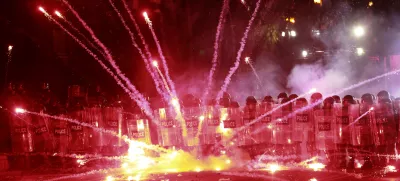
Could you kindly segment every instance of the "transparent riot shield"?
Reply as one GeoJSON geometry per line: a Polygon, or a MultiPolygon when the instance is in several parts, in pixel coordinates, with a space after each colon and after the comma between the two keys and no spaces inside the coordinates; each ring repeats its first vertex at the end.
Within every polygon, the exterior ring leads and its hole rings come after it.
{"type": "Polygon", "coordinates": [[[315,130],[316,132],[315,139],[315,143],[316,151],[318,152],[319,158],[323,161],[327,163],[331,163],[335,161],[334,158],[334,153],[336,150],[335,138],[334,133],[334,126],[335,118],[334,109],[332,108],[324,108],[320,109],[314,109],[315,130]]]}
{"type": "Polygon", "coordinates": [[[126,122],[127,126],[128,135],[130,139],[132,139],[136,141],[145,142],[143,143],[151,144],[151,140],[149,124],[148,121],[143,115],[139,114],[130,115],[126,122]]]}
{"type": "Polygon", "coordinates": [[[158,119],[159,123],[158,129],[159,133],[158,135],[159,137],[159,142],[160,146],[167,147],[167,148],[174,147],[179,147],[183,146],[183,142],[181,130],[180,125],[182,124],[176,120],[174,115],[176,114],[173,110],[164,108],[160,108],[155,111],[156,118],[158,119]]]}
{"type": "Polygon", "coordinates": [[[272,136],[273,132],[273,128],[274,126],[272,120],[272,116],[269,112],[275,108],[276,106],[277,105],[272,102],[263,102],[260,107],[260,111],[259,115],[264,117],[260,120],[260,122],[261,124],[257,130],[258,134],[257,138],[262,145],[264,145],[264,151],[268,151],[266,149],[272,148],[271,147],[272,142],[273,144],[272,136]],[[266,114],[269,113],[268,115],[266,114]]]}
{"type": "MultiPolygon", "coordinates": [[[[87,139],[87,128],[79,124],[72,123],[68,122],[70,132],[69,139],[69,145],[68,143],[69,149],[68,147],[69,152],[76,153],[83,153],[86,151],[85,148],[88,142],[87,139]]],[[[78,121],[83,122],[83,110],[78,110],[67,114],[70,118],[78,121]]]]}
{"type": "MultiPolygon", "coordinates": [[[[122,108],[116,107],[107,107],[103,109],[103,120],[104,128],[109,131],[113,132],[121,137],[122,133],[122,127],[123,121],[122,108]]],[[[116,136],[115,135],[107,134],[102,134],[104,135],[104,139],[103,139],[105,147],[104,146],[104,151],[109,154],[113,154],[117,152],[122,145],[122,140],[116,136]]]]}
{"type": "MultiPolygon", "coordinates": [[[[33,136],[35,148],[33,149],[37,152],[51,152],[53,147],[52,143],[53,139],[53,134],[49,133],[50,127],[49,122],[49,118],[44,117],[35,115],[36,116],[32,116],[32,122],[34,126],[33,131],[34,132],[33,136]]],[[[40,112],[43,113],[43,111],[40,112]]]]}
{"type": "Polygon", "coordinates": [[[397,140],[397,135],[398,135],[395,121],[394,116],[393,104],[390,102],[382,102],[376,104],[372,112],[374,117],[373,130],[374,142],[376,146],[376,152],[380,155],[387,155],[385,156],[379,156],[378,160],[378,165],[384,167],[391,157],[390,155],[395,155],[395,144],[397,140]]]}
{"type": "Polygon", "coordinates": [[[11,123],[10,122],[11,130],[11,139],[12,149],[13,153],[29,153],[34,151],[33,135],[32,128],[33,130],[32,123],[32,119],[31,115],[24,113],[13,113],[10,115],[10,119],[11,123]]]}
{"type": "MultiPolygon", "coordinates": [[[[83,117],[85,122],[97,128],[102,128],[103,118],[102,108],[98,107],[93,107],[91,108],[85,108],[83,117]]],[[[103,132],[99,132],[91,128],[87,128],[88,132],[88,143],[87,147],[91,152],[96,153],[100,152],[104,145],[103,139],[104,137],[103,132]]]]}
{"type": "Polygon", "coordinates": [[[315,127],[313,114],[313,110],[308,109],[310,110],[303,109],[306,105],[307,107],[307,101],[303,102],[297,101],[294,109],[296,113],[296,114],[293,121],[293,142],[296,143],[297,148],[297,152],[302,160],[310,159],[313,155],[314,157],[315,150],[314,146],[315,142],[315,127]]]}
{"type": "Polygon", "coordinates": [[[187,136],[184,141],[185,141],[185,146],[189,147],[189,148],[200,145],[199,144],[199,140],[197,136],[198,136],[200,118],[201,111],[200,107],[190,106],[192,107],[188,107],[182,108],[187,131],[187,136]]]}

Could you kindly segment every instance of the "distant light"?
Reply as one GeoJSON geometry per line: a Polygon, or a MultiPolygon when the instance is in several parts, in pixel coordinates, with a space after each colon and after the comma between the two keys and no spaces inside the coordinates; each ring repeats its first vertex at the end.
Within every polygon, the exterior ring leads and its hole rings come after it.
{"type": "Polygon", "coordinates": [[[358,26],[354,28],[353,31],[353,32],[356,37],[360,37],[364,36],[365,32],[364,28],[360,26],[358,26]]]}
{"type": "Polygon", "coordinates": [[[62,14],[58,11],[56,9],[55,13],[58,17],[63,18],[62,14]]]}
{"type": "Polygon", "coordinates": [[[308,181],[319,181],[315,178],[312,178],[308,181]]]}
{"type": "Polygon", "coordinates": [[[371,7],[371,5],[372,7],[374,3],[372,2],[374,1],[370,1],[368,5],[371,7]]]}
{"type": "Polygon", "coordinates": [[[302,53],[302,55],[304,58],[308,56],[308,52],[305,50],[303,50],[302,53]]]}
{"type": "Polygon", "coordinates": [[[152,64],[154,67],[158,67],[158,63],[155,59],[154,61],[153,59],[152,64]]]}
{"type": "Polygon", "coordinates": [[[309,93],[312,94],[310,93],[314,93],[318,90],[315,88],[311,88],[313,89],[310,89],[309,93]]]}
{"type": "Polygon", "coordinates": [[[13,48],[13,46],[11,45],[8,46],[8,51],[11,51],[13,48]]]}
{"type": "Polygon", "coordinates": [[[15,113],[20,114],[22,114],[26,112],[27,111],[21,108],[16,108],[15,111],[15,113]]]}
{"type": "Polygon", "coordinates": [[[143,12],[143,16],[145,17],[149,17],[148,16],[147,12],[143,12]]]}
{"type": "Polygon", "coordinates": [[[249,63],[250,61],[250,57],[246,57],[245,60],[246,63],[249,63]]]}
{"type": "Polygon", "coordinates": [[[44,8],[40,6],[38,9],[42,12],[45,13],[45,12],[44,8]]]}
{"type": "Polygon", "coordinates": [[[312,32],[313,32],[315,36],[320,36],[320,30],[312,30],[312,32]]]}
{"type": "Polygon", "coordinates": [[[372,107],[368,110],[373,111],[374,109],[374,107],[372,107]]]}
{"type": "Polygon", "coordinates": [[[289,35],[293,37],[296,37],[297,35],[296,31],[293,30],[289,32],[289,35]]]}
{"type": "Polygon", "coordinates": [[[228,158],[225,162],[226,164],[230,164],[231,162],[230,158],[229,160],[228,158]]]}
{"type": "Polygon", "coordinates": [[[357,48],[356,51],[357,55],[360,56],[361,56],[365,53],[363,48],[357,48]]]}
{"type": "Polygon", "coordinates": [[[291,17],[289,21],[289,22],[294,23],[295,23],[295,18],[291,17]]]}
{"type": "Polygon", "coordinates": [[[317,4],[321,4],[321,0],[314,0],[314,3],[317,4]]]}
{"type": "Polygon", "coordinates": [[[286,36],[286,32],[283,31],[281,34],[282,37],[285,37],[286,36]]]}
{"type": "Polygon", "coordinates": [[[220,171],[222,169],[220,167],[216,167],[215,169],[216,171],[220,171]]]}
{"type": "Polygon", "coordinates": [[[291,144],[291,139],[286,140],[288,141],[288,144],[291,144]]]}

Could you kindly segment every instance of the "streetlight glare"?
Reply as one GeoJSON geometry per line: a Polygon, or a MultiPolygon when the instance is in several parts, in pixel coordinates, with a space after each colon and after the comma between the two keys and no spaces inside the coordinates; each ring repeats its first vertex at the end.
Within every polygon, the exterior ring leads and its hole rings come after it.
{"type": "Polygon", "coordinates": [[[281,34],[282,37],[285,37],[286,36],[286,32],[283,31],[281,34]]]}
{"type": "Polygon", "coordinates": [[[308,56],[308,52],[305,50],[303,50],[302,53],[302,55],[304,58],[308,56]]]}
{"type": "Polygon", "coordinates": [[[353,31],[353,32],[356,37],[360,37],[364,36],[365,32],[364,28],[360,26],[358,26],[354,28],[353,31]]]}
{"type": "Polygon", "coordinates": [[[357,55],[360,56],[364,54],[365,53],[363,48],[357,48],[356,51],[357,55]]]}
{"type": "Polygon", "coordinates": [[[291,32],[290,30],[290,36],[294,37],[298,36],[297,35],[296,31],[292,30],[291,32]]]}

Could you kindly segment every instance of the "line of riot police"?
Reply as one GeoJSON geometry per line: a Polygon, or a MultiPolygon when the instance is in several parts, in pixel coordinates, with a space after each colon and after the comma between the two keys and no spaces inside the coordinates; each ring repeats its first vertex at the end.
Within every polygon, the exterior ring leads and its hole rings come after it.
{"type": "MultiPolygon", "coordinates": [[[[6,106],[11,110],[18,107],[36,112],[74,119],[127,136],[132,139],[169,148],[182,149],[204,155],[234,154],[238,149],[245,152],[252,158],[256,157],[287,161],[294,161],[299,162],[315,156],[333,168],[353,168],[357,167],[370,168],[374,166],[384,166],[398,159],[397,152],[400,143],[399,130],[399,120],[400,100],[391,98],[388,92],[382,91],[377,94],[377,98],[371,94],[364,94],[359,101],[349,94],[342,99],[338,96],[323,98],[322,94],[314,92],[309,101],[294,94],[289,96],[284,93],[279,94],[275,101],[270,95],[260,101],[251,95],[246,99],[246,103],[242,108],[237,102],[232,100],[229,94],[224,94],[220,101],[213,100],[203,103],[197,98],[190,94],[182,97],[180,104],[181,108],[180,113],[170,104],[158,99],[151,100],[156,120],[149,120],[137,106],[126,106],[118,96],[115,100],[107,101],[106,97],[97,86],[92,93],[79,86],[69,86],[67,106],[63,107],[51,93],[49,87],[44,85],[40,96],[27,96],[20,88],[18,92],[10,86],[6,106]],[[183,120],[178,119],[179,114],[183,115],[183,120]],[[30,97],[36,97],[35,101],[30,100],[30,97]],[[258,122],[252,122],[261,116],[258,122]],[[188,133],[183,137],[183,132],[188,133]]],[[[127,144],[114,136],[105,134],[84,126],[57,119],[50,119],[40,116],[10,112],[9,116],[12,145],[12,152],[27,155],[34,153],[57,153],[82,154],[87,153],[107,155],[121,155],[127,151],[127,144]]]]}

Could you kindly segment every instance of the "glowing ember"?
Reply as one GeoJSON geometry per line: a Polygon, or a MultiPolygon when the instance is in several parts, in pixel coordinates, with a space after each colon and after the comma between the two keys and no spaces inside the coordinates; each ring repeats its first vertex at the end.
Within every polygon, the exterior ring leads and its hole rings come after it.
{"type": "Polygon", "coordinates": [[[38,9],[42,12],[45,13],[46,12],[43,7],[40,6],[38,9]]]}
{"type": "Polygon", "coordinates": [[[158,67],[158,63],[155,59],[154,61],[153,59],[152,64],[154,67],[158,67]]]}
{"type": "Polygon", "coordinates": [[[179,104],[179,102],[177,98],[174,98],[171,100],[171,104],[174,106],[178,106],[179,104]]]}
{"type": "Polygon", "coordinates": [[[26,110],[21,108],[16,108],[15,111],[15,113],[20,114],[22,114],[26,112],[26,110]]]}
{"type": "Polygon", "coordinates": [[[246,57],[245,60],[246,63],[249,63],[250,62],[250,58],[248,57],[246,57]]]}
{"type": "Polygon", "coordinates": [[[397,172],[397,171],[396,167],[392,165],[389,165],[385,167],[385,172],[397,172]]]}
{"type": "Polygon", "coordinates": [[[79,165],[84,165],[86,162],[84,160],[80,159],[78,159],[77,162],[79,165]]]}
{"type": "Polygon", "coordinates": [[[113,176],[107,176],[106,179],[106,181],[114,181],[115,180],[113,176]]]}
{"type": "Polygon", "coordinates": [[[282,170],[282,167],[279,165],[275,163],[270,163],[272,164],[268,164],[265,170],[269,171],[271,173],[275,173],[277,171],[282,170]]]}
{"type": "Polygon", "coordinates": [[[308,168],[314,170],[315,171],[319,171],[325,168],[325,165],[321,163],[311,163],[307,165],[308,168]]]}
{"type": "Polygon", "coordinates": [[[55,13],[59,18],[63,18],[62,14],[58,11],[56,9],[55,13]]]}
{"type": "Polygon", "coordinates": [[[200,122],[204,121],[205,117],[203,115],[199,117],[199,121],[202,121],[200,122]]]}
{"type": "Polygon", "coordinates": [[[201,172],[203,170],[199,167],[196,167],[195,170],[197,172],[201,172]]]}
{"type": "Polygon", "coordinates": [[[317,90],[316,88],[312,88],[311,90],[310,88],[309,94],[315,93],[317,90]]]}

